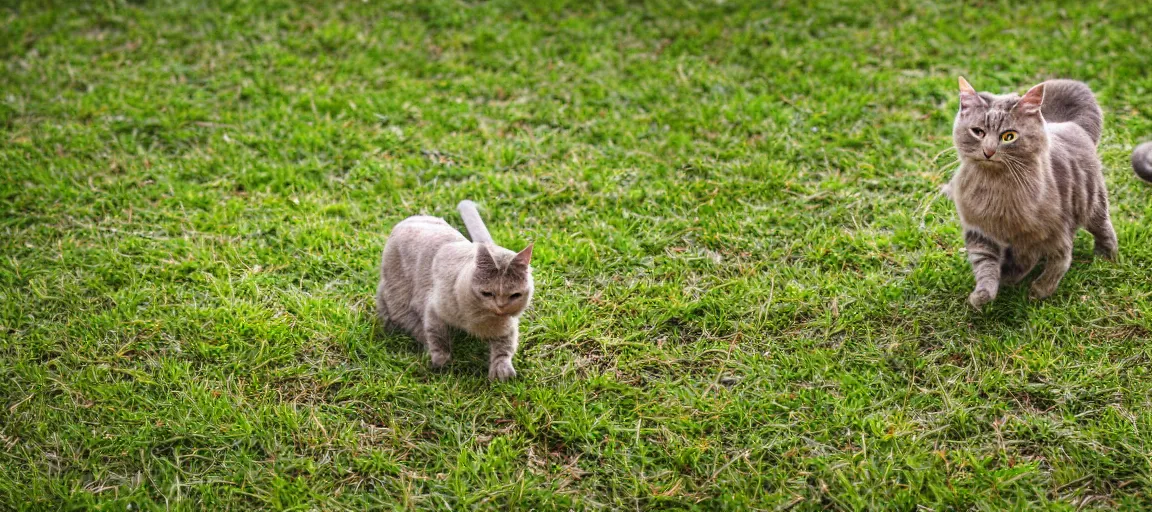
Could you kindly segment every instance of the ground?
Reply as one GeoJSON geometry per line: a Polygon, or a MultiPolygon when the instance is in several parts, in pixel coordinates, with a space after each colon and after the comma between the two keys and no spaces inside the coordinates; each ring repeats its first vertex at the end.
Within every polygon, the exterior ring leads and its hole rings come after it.
{"type": "Polygon", "coordinates": [[[0,2],[0,508],[355,509],[371,508],[656,509],[1104,509],[1152,507],[1152,279],[1152,191],[1126,164],[1132,146],[1152,136],[1152,2],[823,2],[659,1],[647,2],[215,2],[101,2],[0,2]],[[1007,289],[981,313],[964,303],[973,283],[952,204],[938,191],[956,168],[950,135],[960,74],[982,91],[1020,91],[1048,77],[1078,78],[1091,84],[1107,115],[1101,150],[1121,249],[1116,264],[1093,259],[1090,236],[1081,231],[1072,268],[1052,299],[1030,302],[1026,286],[1007,289]],[[536,302],[523,320],[518,380],[489,384],[483,346],[462,336],[449,369],[437,372],[409,336],[380,328],[372,305],[379,255],[391,226],[410,214],[435,214],[463,227],[453,206],[465,197],[478,201],[496,239],[514,250],[535,241],[536,302]]]}

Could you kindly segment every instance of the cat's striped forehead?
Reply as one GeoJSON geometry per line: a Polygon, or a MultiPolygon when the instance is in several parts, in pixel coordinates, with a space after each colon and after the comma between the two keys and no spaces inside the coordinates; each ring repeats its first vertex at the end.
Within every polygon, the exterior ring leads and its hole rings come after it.
{"type": "Polygon", "coordinates": [[[991,127],[996,127],[1003,126],[1011,116],[1012,111],[1019,101],[1019,97],[1015,95],[997,96],[986,93],[981,93],[980,96],[984,99],[988,106],[984,114],[984,121],[986,126],[991,127]]]}

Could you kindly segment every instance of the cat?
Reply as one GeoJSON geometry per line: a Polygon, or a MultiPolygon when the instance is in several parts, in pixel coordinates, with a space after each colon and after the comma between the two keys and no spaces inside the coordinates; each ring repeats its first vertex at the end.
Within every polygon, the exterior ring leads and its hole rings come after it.
{"type": "Polygon", "coordinates": [[[975,287],[967,299],[976,310],[995,299],[1001,282],[1015,284],[1028,275],[1042,257],[1045,261],[1043,272],[1032,283],[1029,295],[1036,300],[1051,296],[1071,264],[1074,235],[1082,225],[1095,237],[1095,254],[1108,259],[1117,258],[1117,239],[1109,217],[1107,193],[1096,148],[1102,131],[1102,112],[1087,84],[1070,80],[1050,80],[1034,86],[1022,96],[1015,94],[998,95],[975,91],[963,77],[959,77],[960,107],[954,122],[953,139],[962,164],[945,190],[955,203],[963,229],[967,255],[975,277],[975,287]]]}
{"type": "Polygon", "coordinates": [[[1146,142],[1136,147],[1132,154],[1131,159],[1133,169],[1137,176],[1146,181],[1152,182],[1152,142],[1146,142]]]}
{"type": "Polygon", "coordinates": [[[429,216],[413,216],[402,221],[393,228],[383,250],[379,284],[376,295],[377,312],[381,319],[404,329],[427,348],[433,368],[443,367],[451,359],[450,326],[487,341],[489,346],[489,379],[504,381],[517,376],[512,361],[518,347],[519,317],[529,305],[534,291],[531,263],[533,244],[518,252],[496,246],[479,215],[475,203],[465,199],[458,206],[471,238],[471,242],[441,218],[429,216]]]}

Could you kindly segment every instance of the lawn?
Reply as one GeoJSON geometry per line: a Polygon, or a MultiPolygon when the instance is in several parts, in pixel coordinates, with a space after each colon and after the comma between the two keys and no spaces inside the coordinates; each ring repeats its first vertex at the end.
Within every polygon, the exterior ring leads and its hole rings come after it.
{"type": "Polygon", "coordinates": [[[700,509],[1152,509],[1152,191],[1127,166],[1130,149],[1152,136],[1152,2],[1057,2],[829,1],[817,8],[784,1],[413,2],[8,2],[0,9],[0,509],[700,509]],[[982,91],[1020,91],[1048,77],[1078,78],[1092,85],[1107,115],[1101,148],[1121,252],[1116,264],[1093,259],[1090,235],[1080,232],[1072,268],[1052,299],[1030,302],[1026,286],[1007,289],[981,313],[965,304],[973,283],[953,206],[939,191],[957,166],[950,137],[960,74],[982,91]],[[411,337],[379,326],[372,306],[380,253],[392,224],[412,214],[439,215],[461,228],[456,202],[476,199],[496,240],[515,250],[535,241],[536,300],[524,318],[516,381],[489,383],[483,345],[460,336],[452,365],[437,372],[411,337]]]}

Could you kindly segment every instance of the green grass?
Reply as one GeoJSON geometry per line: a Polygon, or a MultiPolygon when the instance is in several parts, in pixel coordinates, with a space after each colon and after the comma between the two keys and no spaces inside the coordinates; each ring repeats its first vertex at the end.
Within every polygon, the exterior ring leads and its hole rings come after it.
{"type": "Polygon", "coordinates": [[[108,2],[0,5],[0,508],[359,509],[365,508],[680,509],[1103,509],[1152,507],[1152,230],[1152,189],[1134,177],[1126,161],[1133,145],[1152,136],[1152,2],[825,2],[817,9],[790,2],[458,2],[108,2]],[[950,134],[960,73],[981,90],[1018,91],[1049,77],[1079,78],[1093,86],[1107,115],[1101,148],[1122,255],[1116,264],[1092,260],[1090,236],[1080,233],[1072,269],[1050,301],[1030,303],[1024,287],[1008,289],[982,314],[964,304],[972,283],[953,206],[937,191],[955,169],[950,134]],[[453,205],[467,197],[480,202],[495,238],[514,249],[535,240],[536,304],[524,319],[516,382],[489,384],[483,347],[460,338],[451,368],[437,373],[409,336],[377,331],[372,304],[379,255],[391,225],[414,213],[441,215],[460,227],[453,205]]]}

